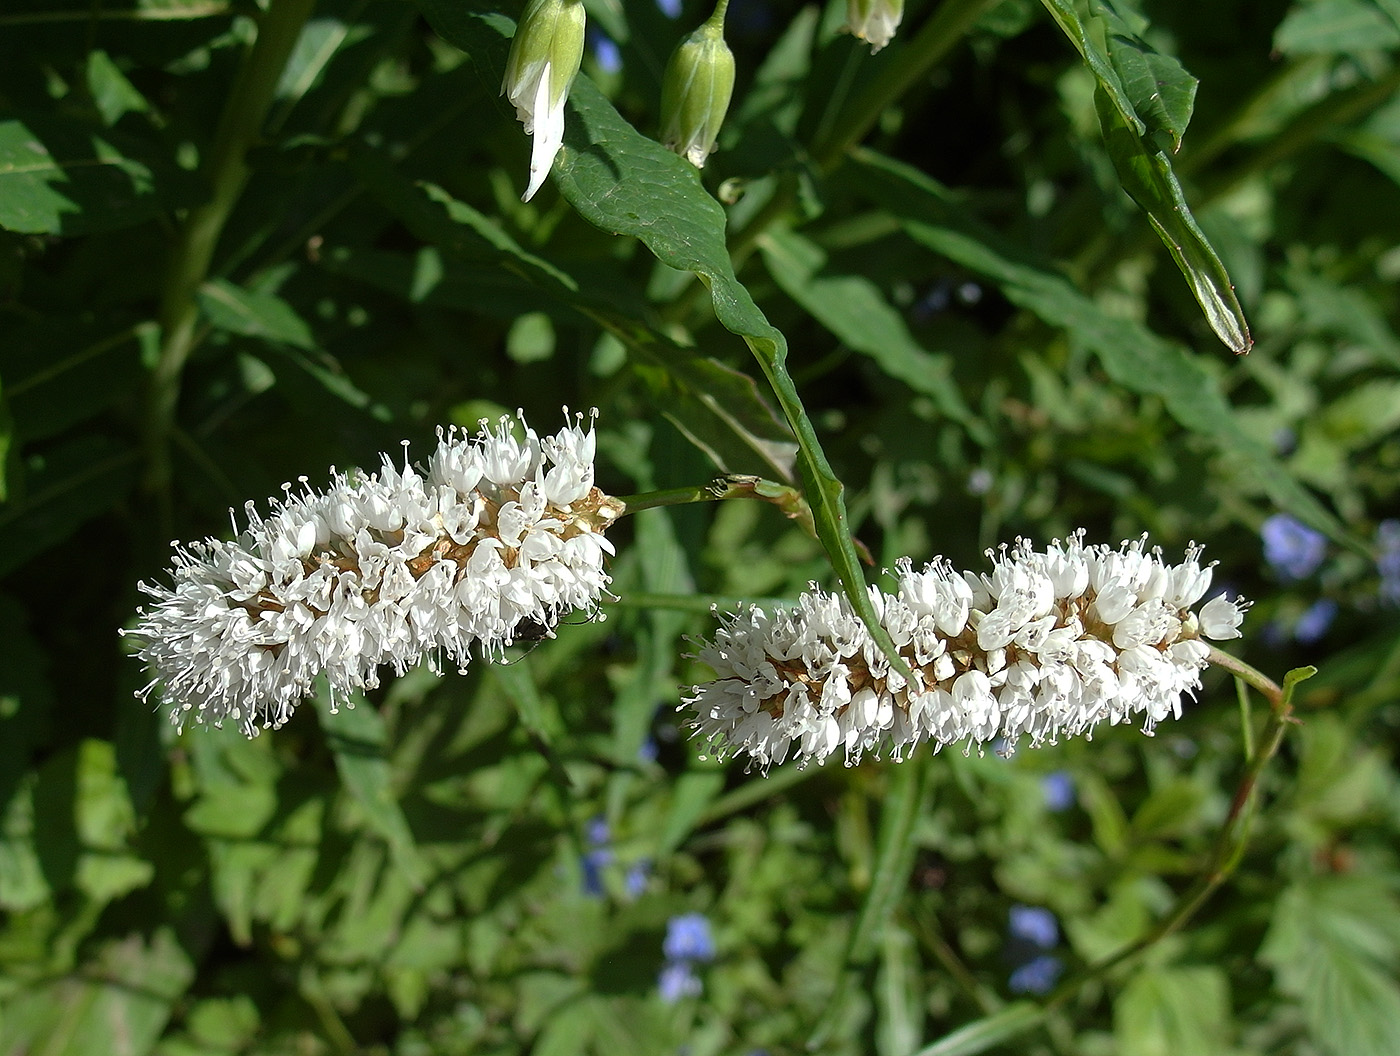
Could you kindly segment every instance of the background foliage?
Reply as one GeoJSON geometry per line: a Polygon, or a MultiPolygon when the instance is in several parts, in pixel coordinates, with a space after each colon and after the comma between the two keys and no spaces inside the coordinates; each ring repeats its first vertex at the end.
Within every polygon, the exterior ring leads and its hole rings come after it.
{"type": "Polygon", "coordinates": [[[219,0],[15,1],[0,16],[0,574],[0,1053],[25,1053],[796,1052],[821,1022],[827,1052],[1392,1054],[1400,1049],[1400,791],[1395,778],[1400,570],[1380,523],[1399,515],[1400,9],[1390,0],[1299,0],[1291,5],[912,0],[899,38],[878,56],[842,33],[843,6],[734,0],[728,36],[740,62],[735,106],[704,176],[650,142],[665,55],[710,10],[590,1],[591,44],[554,177],[531,205],[520,204],[529,144],[497,91],[512,19],[478,0],[273,0],[272,12],[219,0]],[[1025,533],[1041,541],[1083,525],[1097,541],[1149,532],[1174,555],[1192,538],[1207,542],[1220,579],[1255,599],[1243,652],[1270,675],[1315,662],[1235,872],[1184,928],[1110,968],[1202,873],[1260,722],[1221,676],[1153,741],[1128,728],[1038,751],[754,775],[702,758],[675,724],[679,687],[700,677],[683,638],[709,629],[708,600],[792,596],[809,581],[858,577],[849,528],[885,567],[902,554],[975,566],[981,549],[1025,533]],[[563,624],[557,640],[459,678],[414,671],[350,712],[304,706],[287,728],[246,743],[232,730],[173,734],[131,694],[142,678],[117,636],[176,539],[226,531],[228,507],[409,441],[420,454],[438,426],[519,407],[544,431],[564,406],[600,408],[600,483],[614,495],[700,483],[722,470],[804,482],[822,541],[762,503],[649,510],[620,524],[606,621],[563,624]],[[669,918],[706,916],[716,948],[691,966],[704,991],[669,1002],[657,988],[669,918]],[[1282,510],[1329,537],[1301,574],[1263,558],[1260,527],[1282,510]],[[231,99],[248,99],[256,24],[288,36],[252,125],[220,120],[231,99]],[[886,898],[864,951],[846,941],[872,890],[886,898]],[[1059,924],[1028,939],[1014,907],[1045,907],[1059,924]]]}

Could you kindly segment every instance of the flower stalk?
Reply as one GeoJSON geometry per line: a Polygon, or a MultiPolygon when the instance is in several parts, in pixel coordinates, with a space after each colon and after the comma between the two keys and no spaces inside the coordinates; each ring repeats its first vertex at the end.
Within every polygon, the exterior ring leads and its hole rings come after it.
{"type": "Polygon", "coordinates": [[[283,71],[314,6],[314,0],[274,0],[258,20],[257,38],[245,57],[219,120],[205,169],[210,191],[209,198],[188,213],[178,232],[165,277],[159,313],[161,335],[158,356],[148,383],[144,427],[144,443],[147,460],[146,487],[162,505],[168,505],[171,472],[168,440],[174,424],[183,369],[198,341],[198,291],[207,278],[220,235],[248,180],[247,152],[256,144],[283,71]]]}

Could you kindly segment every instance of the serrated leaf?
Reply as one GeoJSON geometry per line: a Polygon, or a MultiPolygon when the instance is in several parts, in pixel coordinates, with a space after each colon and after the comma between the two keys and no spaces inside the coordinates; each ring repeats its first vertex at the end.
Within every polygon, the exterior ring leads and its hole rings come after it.
{"type": "Polygon", "coordinates": [[[1073,0],[1042,0],[1096,78],[1095,103],[1107,149],[1123,188],[1147,214],[1151,224],[1186,279],[1211,328],[1226,345],[1236,352],[1246,352],[1252,345],[1249,328],[1226,269],[1192,215],[1165,149],[1153,142],[1160,133],[1175,150],[1189,115],[1195,88],[1174,74],[1180,67],[1128,33],[1126,25],[1106,6],[1099,4],[1094,13],[1108,24],[1110,39],[1118,39],[1112,49],[1102,45],[1073,0]]]}
{"type": "Polygon", "coordinates": [[[1359,874],[1316,877],[1290,886],[1274,905],[1270,928],[1258,957],[1275,971],[1278,989],[1298,1000],[1313,1043],[1332,1056],[1391,1056],[1400,1049],[1400,986],[1396,982],[1396,967],[1400,962],[1400,905],[1383,879],[1359,874]]]}
{"type": "Polygon", "coordinates": [[[170,203],[158,192],[157,173],[149,161],[139,156],[129,140],[104,130],[49,117],[0,120],[0,228],[22,233],[74,235],[125,227],[150,219],[170,203]]]}
{"type": "Polygon", "coordinates": [[[325,733],[338,770],[347,790],[364,811],[368,826],[388,843],[391,858],[412,888],[419,889],[424,882],[426,871],[411,830],[393,789],[391,769],[387,754],[387,730],[382,717],[369,703],[362,703],[355,707],[341,706],[333,713],[327,706],[314,709],[325,733]]]}
{"type": "Polygon", "coordinates": [[[1189,1052],[1195,1056],[1223,1056],[1234,1051],[1229,1041],[1232,1032],[1228,981],[1223,971],[1209,966],[1143,970],[1134,976],[1114,1003],[1114,1034],[1119,1051],[1137,1056],[1173,1056],[1189,1052]]]}
{"type": "Polygon", "coordinates": [[[105,943],[81,972],[6,995],[6,1015],[0,1018],[0,1052],[44,1056],[103,1052],[112,1056],[143,1056],[150,1052],[169,1020],[174,1005],[194,978],[194,966],[169,928],[160,928],[148,938],[138,934],[105,943]]]}
{"type": "Polygon", "coordinates": [[[1111,378],[1131,391],[1161,398],[1170,414],[1184,427],[1211,439],[1224,451],[1246,462],[1272,500],[1280,507],[1348,545],[1357,545],[1340,522],[1289,474],[1269,452],[1243,430],[1215,381],[1185,350],[1132,320],[1108,315],[1065,278],[978,224],[953,202],[947,191],[917,170],[864,149],[853,160],[865,170],[860,184],[871,199],[901,218],[908,233],[917,242],[996,283],[1009,300],[1065,331],[1098,358],[1111,378]]]}

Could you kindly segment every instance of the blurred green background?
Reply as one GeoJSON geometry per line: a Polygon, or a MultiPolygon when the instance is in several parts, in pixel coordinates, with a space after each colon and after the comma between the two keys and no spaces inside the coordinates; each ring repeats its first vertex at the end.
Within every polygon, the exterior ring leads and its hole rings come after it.
{"type": "Polygon", "coordinates": [[[0,1054],[799,1053],[821,1020],[828,1052],[1394,1056],[1400,1049],[1400,793],[1394,765],[1400,672],[1400,6],[1392,0],[1303,0],[1290,4],[912,0],[897,40],[877,55],[844,33],[845,5],[733,0],[727,25],[739,75],[730,118],[702,175],[652,144],[665,56],[710,10],[695,2],[589,0],[589,45],[554,177],[522,205],[530,143],[498,91],[516,5],[498,14],[480,0],[234,0],[11,0],[0,27],[0,1054]],[[837,583],[827,549],[768,504],[737,502],[646,511],[619,524],[606,619],[565,618],[556,638],[461,676],[414,671],[337,716],[308,701],[286,728],[248,742],[231,729],[173,732],[131,693],[146,682],[118,636],[178,540],[228,533],[228,509],[398,448],[424,456],[438,426],[521,408],[541,433],[562,425],[561,407],[599,409],[599,484],[614,495],[701,483],[723,470],[793,481],[796,445],[770,372],[785,334],[808,460],[822,448],[877,572],[902,555],[980,569],[985,547],[1085,528],[1092,542],[1151,534],[1172,559],[1200,540],[1221,584],[1255,599],[1238,652],[1271,677],[1313,664],[1233,873],[1181,929],[1110,969],[1201,878],[1268,709],[1215,671],[1180,721],[1002,756],[950,750],[917,762],[752,773],[702,758],[677,724],[681,687],[706,677],[685,637],[709,633],[708,601],[794,596],[810,581],[837,583]],[[893,884],[866,955],[851,957],[847,937],[880,876],[893,884]],[[918,793],[893,874],[880,853],[898,788],[918,793]]]}

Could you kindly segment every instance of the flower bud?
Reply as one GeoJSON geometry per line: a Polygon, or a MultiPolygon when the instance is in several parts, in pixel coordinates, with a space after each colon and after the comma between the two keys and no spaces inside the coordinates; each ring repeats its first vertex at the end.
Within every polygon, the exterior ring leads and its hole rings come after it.
{"type": "Polygon", "coordinates": [[[726,4],[721,3],[712,17],[680,43],[672,55],[663,80],[661,111],[664,144],[700,168],[713,148],[730,102],[735,76],[735,59],[723,38],[723,21],[726,4]]]}
{"type": "Polygon", "coordinates": [[[893,38],[902,18],[904,4],[903,0],[847,0],[848,12],[847,31],[870,44],[873,53],[878,52],[893,38]]]}
{"type": "Polygon", "coordinates": [[[508,56],[502,91],[515,107],[526,132],[533,135],[529,185],[522,200],[529,201],[543,183],[562,144],[564,124],[564,105],[572,82],[579,70],[584,49],[586,16],[581,0],[530,0],[519,22],[508,56]]]}

